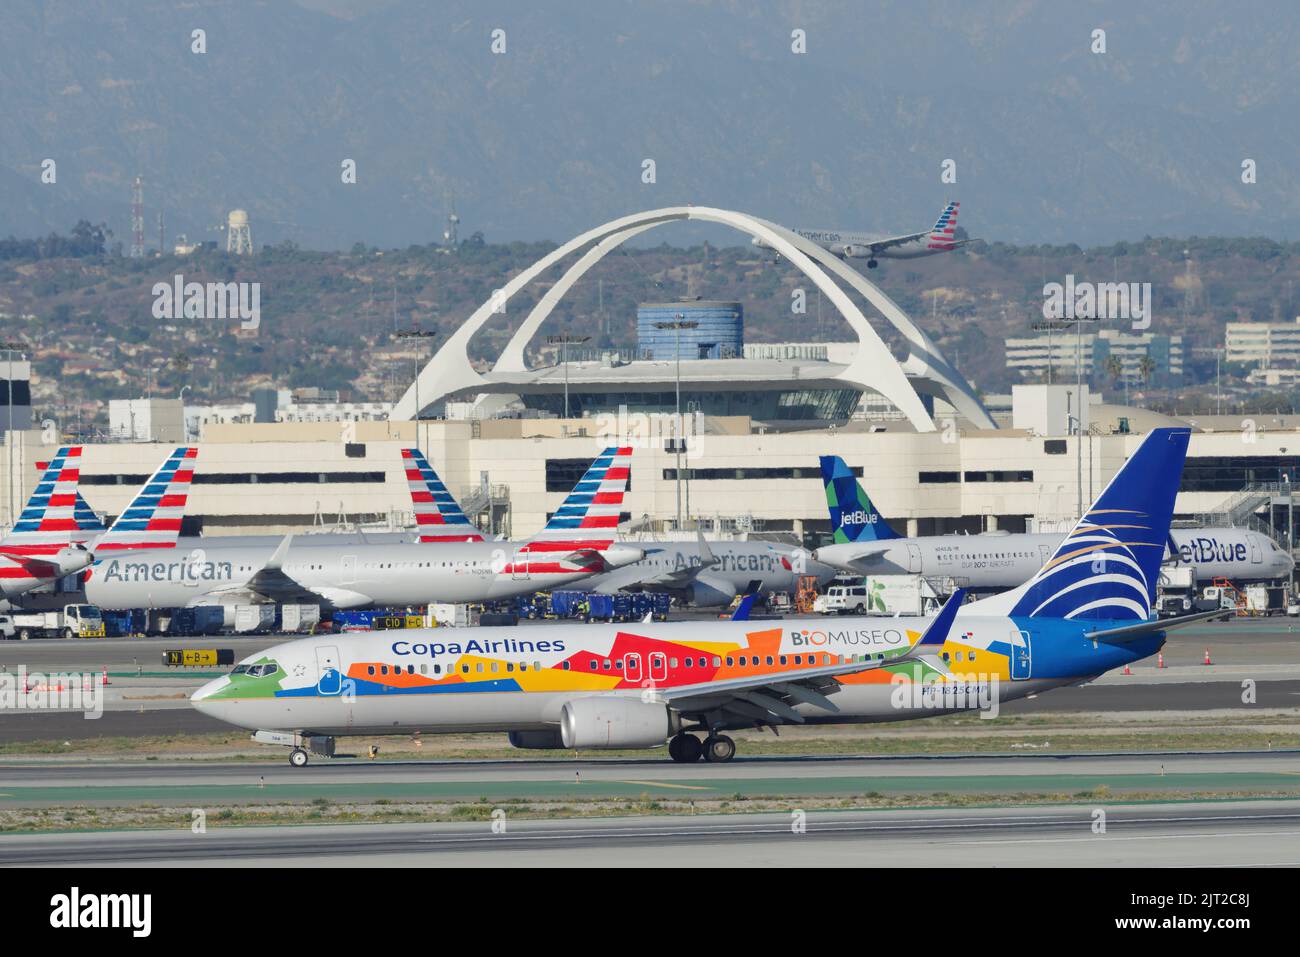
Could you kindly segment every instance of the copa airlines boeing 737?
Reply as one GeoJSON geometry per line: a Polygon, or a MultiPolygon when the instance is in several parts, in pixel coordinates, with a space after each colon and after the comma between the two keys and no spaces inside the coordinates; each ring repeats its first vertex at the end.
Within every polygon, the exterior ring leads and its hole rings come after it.
{"type": "Polygon", "coordinates": [[[414,630],[398,634],[307,638],[275,646],[246,658],[229,674],[205,684],[191,696],[197,710],[254,732],[258,741],[289,746],[292,765],[305,765],[311,752],[333,755],[335,736],[425,732],[505,731],[516,747],[594,749],[667,747],[675,761],[729,761],[736,749],[726,730],[796,723],[843,723],[899,720],[979,707],[1082,681],[1157,653],[1170,629],[1224,613],[1215,612],[1162,621],[1151,618],[1155,588],[1189,437],[1186,429],[1156,429],[1143,443],[1036,575],[1016,590],[962,606],[959,591],[935,618],[856,618],[828,625],[824,619],[414,630]]]}
{"type": "MultiPolygon", "coordinates": [[[[1009,589],[1027,580],[1066,537],[1059,533],[993,533],[902,538],[879,513],[849,467],[837,456],[822,456],[820,461],[835,542],[812,552],[816,560],[857,575],[913,574],[950,578],[969,590],[1009,589]]],[[[1194,567],[1201,582],[1224,577],[1236,583],[1282,578],[1290,574],[1295,564],[1287,552],[1266,536],[1248,529],[1228,528],[1185,529],[1171,529],[1167,542],[1166,559],[1194,567]]]]}
{"type": "MultiPolygon", "coordinates": [[[[954,238],[960,203],[949,201],[931,230],[896,236],[888,236],[836,230],[796,228],[794,232],[841,258],[865,258],[869,269],[875,269],[880,258],[903,259],[914,259],[952,250],[976,240],[954,238]]],[[[755,236],[751,243],[762,248],[771,248],[769,243],[755,236]]]]}
{"type": "MultiPolygon", "coordinates": [[[[614,541],[629,473],[631,448],[610,448],[601,453],[539,534],[523,542],[486,542],[462,514],[453,523],[444,515],[421,526],[421,541],[412,543],[356,544],[317,544],[311,537],[283,539],[277,546],[225,546],[217,539],[187,553],[174,550],[98,558],[88,573],[86,600],[107,609],[187,607],[203,604],[274,601],[325,604],[335,609],[387,605],[418,605],[433,602],[481,602],[558,587],[643,558],[643,549],[614,541]]],[[[422,467],[408,465],[408,480],[420,481],[422,467]]]]}

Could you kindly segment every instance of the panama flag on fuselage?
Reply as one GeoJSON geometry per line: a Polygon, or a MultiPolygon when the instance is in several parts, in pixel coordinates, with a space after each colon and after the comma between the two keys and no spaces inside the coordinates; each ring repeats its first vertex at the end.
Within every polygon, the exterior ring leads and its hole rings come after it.
{"type": "Polygon", "coordinates": [[[417,449],[401,449],[403,463],[421,542],[482,542],[483,536],[467,517],[458,503],[432,468],[423,453],[417,449]]]}

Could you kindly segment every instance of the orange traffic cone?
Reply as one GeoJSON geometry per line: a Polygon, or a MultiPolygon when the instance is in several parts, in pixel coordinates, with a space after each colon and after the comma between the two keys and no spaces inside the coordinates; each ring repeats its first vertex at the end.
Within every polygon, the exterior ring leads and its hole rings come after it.
{"type": "Polygon", "coordinates": [[[108,676],[108,672],[106,667],[103,668],[101,686],[107,686],[110,684],[108,676]]]}
{"type": "Polygon", "coordinates": [[[1212,662],[1209,648],[1206,647],[1204,655],[1203,665],[1207,666],[1212,665],[1212,662]]]}
{"type": "Polygon", "coordinates": [[[1130,666],[1127,663],[1124,667],[1122,674],[1126,675],[1131,675],[1132,673],[1130,666]]]}
{"type": "Polygon", "coordinates": [[[1162,653],[1158,653],[1158,668],[1162,669],[1165,668],[1165,664],[1164,659],[1162,653]]]}

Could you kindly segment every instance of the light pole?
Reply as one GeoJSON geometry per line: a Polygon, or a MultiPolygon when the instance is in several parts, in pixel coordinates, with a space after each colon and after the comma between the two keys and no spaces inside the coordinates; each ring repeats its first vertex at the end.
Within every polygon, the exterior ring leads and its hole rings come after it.
{"type": "Polygon", "coordinates": [[[568,420],[570,412],[569,393],[568,347],[571,342],[581,344],[590,341],[591,336],[576,336],[567,333],[548,336],[546,342],[554,344],[563,344],[564,392],[564,418],[568,420]]]}
{"type": "Polygon", "coordinates": [[[681,367],[680,330],[698,328],[698,321],[684,319],[683,314],[677,313],[673,321],[655,322],[655,328],[662,330],[673,329],[675,333],[675,360],[676,364],[675,383],[675,408],[674,441],[676,492],[676,527],[679,531],[682,527],[682,494],[681,453],[684,442],[682,438],[681,403],[681,367]]]}
{"type": "MultiPolygon", "coordinates": [[[[419,425],[422,409],[420,405],[418,384],[421,372],[418,356],[415,363],[416,370],[414,379],[415,401],[415,447],[428,456],[428,451],[421,443],[419,431],[419,425]]],[[[400,341],[414,340],[421,341],[436,338],[437,333],[416,328],[407,330],[395,331],[394,338],[400,341]]]]}
{"type": "Polygon", "coordinates": [[[14,510],[15,495],[14,444],[13,440],[14,422],[13,418],[14,390],[13,368],[14,352],[22,348],[22,343],[7,341],[0,344],[7,354],[7,429],[5,437],[7,473],[7,507],[9,528],[12,528],[16,521],[14,510]]]}

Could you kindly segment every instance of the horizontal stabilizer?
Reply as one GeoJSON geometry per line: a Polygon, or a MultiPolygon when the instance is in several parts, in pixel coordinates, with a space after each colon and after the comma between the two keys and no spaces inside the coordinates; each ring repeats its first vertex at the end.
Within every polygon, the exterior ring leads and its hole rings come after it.
{"type": "Polygon", "coordinates": [[[1116,644],[1122,644],[1155,632],[1165,632],[1201,622],[1222,618],[1233,614],[1233,609],[1217,609],[1211,611],[1165,619],[1157,619],[1136,624],[1084,633],[1085,637],[1097,641],[1116,644]]]}

